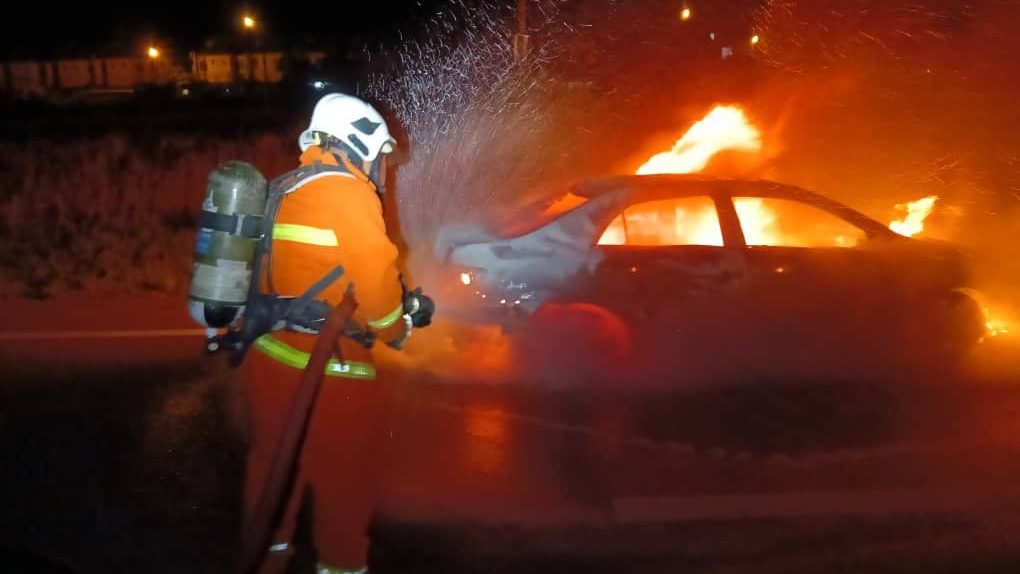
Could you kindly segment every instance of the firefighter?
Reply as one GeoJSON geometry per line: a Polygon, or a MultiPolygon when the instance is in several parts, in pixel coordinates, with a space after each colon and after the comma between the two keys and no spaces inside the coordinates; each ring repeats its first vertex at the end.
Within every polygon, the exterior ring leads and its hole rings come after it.
{"type": "MultiPolygon", "coordinates": [[[[398,250],[387,236],[382,209],[387,157],[396,144],[380,114],[370,105],[350,95],[328,94],[316,104],[308,128],[299,137],[301,165],[323,164],[334,168],[305,179],[283,199],[273,228],[272,261],[269,278],[275,292],[297,296],[339,264],[345,273],[318,296],[332,305],[338,303],[352,284],[358,305],[356,320],[376,334],[378,341],[401,350],[414,325],[428,324],[429,309],[421,309],[413,295],[406,293],[397,266],[398,250]]],[[[296,521],[311,529],[319,572],[361,572],[366,567],[367,531],[378,491],[387,422],[385,391],[379,384],[369,350],[344,337],[340,342],[342,361],[331,361],[310,422],[291,502],[274,550],[292,549],[296,521]],[[300,506],[302,522],[295,519],[300,506]]],[[[244,500],[246,517],[252,515],[299,378],[314,345],[316,335],[291,331],[278,331],[259,337],[246,361],[246,390],[250,419],[250,439],[244,500]]]]}

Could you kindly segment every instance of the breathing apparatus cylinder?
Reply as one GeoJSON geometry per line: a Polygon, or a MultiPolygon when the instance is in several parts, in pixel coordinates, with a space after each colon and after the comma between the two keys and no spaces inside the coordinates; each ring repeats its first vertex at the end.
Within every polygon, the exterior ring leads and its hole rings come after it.
{"type": "Polygon", "coordinates": [[[262,224],[267,198],[267,180],[252,164],[240,161],[227,161],[214,169],[209,175],[207,189],[199,219],[192,278],[188,301],[190,316],[201,325],[210,328],[224,328],[231,324],[244,310],[252,279],[256,246],[262,233],[262,224]]]}

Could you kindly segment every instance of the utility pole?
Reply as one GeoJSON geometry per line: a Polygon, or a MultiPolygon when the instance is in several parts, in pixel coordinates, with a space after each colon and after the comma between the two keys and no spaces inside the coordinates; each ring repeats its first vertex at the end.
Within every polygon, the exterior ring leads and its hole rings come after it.
{"type": "Polygon", "coordinates": [[[517,31],[514,35],[513,40],[513,47],[516,61],[522,61],[528,56],[529,50],[529,36],[527,32],[527,0],[518,0],[517,11],[517,31]]]}

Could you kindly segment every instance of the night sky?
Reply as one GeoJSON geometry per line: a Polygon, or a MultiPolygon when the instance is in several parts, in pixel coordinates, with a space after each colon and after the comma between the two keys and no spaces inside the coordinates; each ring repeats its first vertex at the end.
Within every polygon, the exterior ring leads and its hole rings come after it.
{"type": "Polygon", "coordinates": [[[431,13],[440,0],[389,0],[313,2],[277,2],[248,3],[226,0],[180,0],[157,2],[130,0],[108,0],[104,2],[70,2],[59,0],[53,2],[5,2],[0,20],[0,56],[39,56],[86,53],[91,51],[124,52],[151,41],[183,50],[194,47],[209,37],[236,34],[241,14],[247,10],[255,14],[263,25],[261,30],[270,40],[282,45],[293,45],[308,41],[329,46],[352,42],[388,40],[396,28],[412,26],[422,15],[431,13]]]}

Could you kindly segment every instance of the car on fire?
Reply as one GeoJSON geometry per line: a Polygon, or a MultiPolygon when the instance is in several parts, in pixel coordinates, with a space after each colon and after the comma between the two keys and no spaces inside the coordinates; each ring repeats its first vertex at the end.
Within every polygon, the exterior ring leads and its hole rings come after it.
{"type": "Polygon", "coordinates": [[[446,281],[443,292],[460,320],[501,326],[528,350],[523,361],[559,360],[585,376],[632,374],[673,377],[679,374],[725,373],[734,366],[757,373],[814,373],[813,365],[834,368],[847,375],[890,366],[904,358],[934,366],[956,361],[984,336],[985,315],[973,295],[967,254],[951,244],[902,236],[875,220],[818,193],[770,181],[713,178],[700,175],[611,176],[579,182],[566,195],[505,214],[442,229],[435,244],[446,281]]]}

